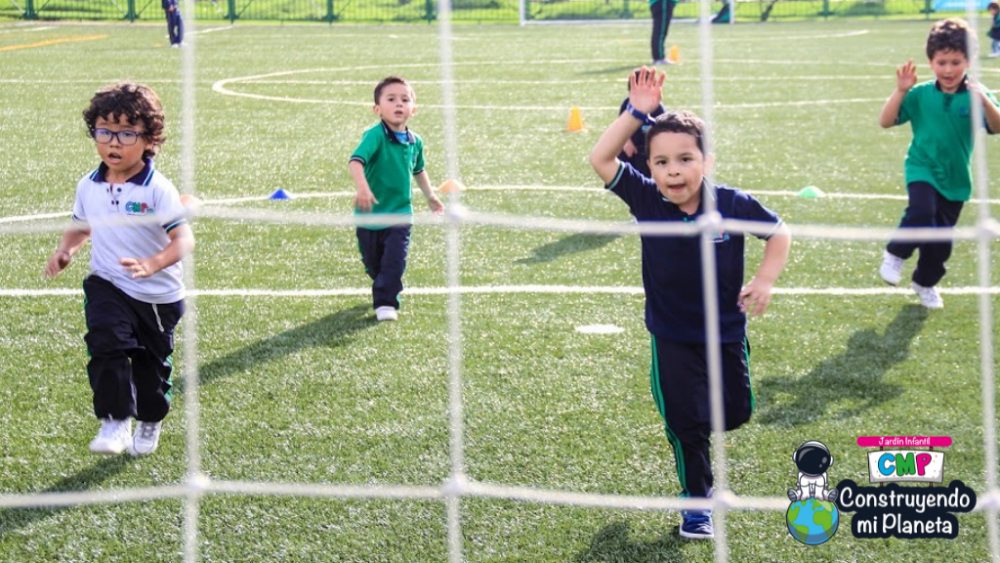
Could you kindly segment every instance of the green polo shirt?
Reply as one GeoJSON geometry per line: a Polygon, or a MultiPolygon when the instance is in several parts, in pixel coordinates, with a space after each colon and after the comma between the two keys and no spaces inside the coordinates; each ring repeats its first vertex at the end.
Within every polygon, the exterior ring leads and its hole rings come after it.
{"type": "MultiPolygon", "coordinates": [[[[365,131],[360,143],[350,157],[350,161],[360,161],[364,166],[365,176],[378,203],[373,205],[372,213],[380,214],[412,214],[411,191],[412,177],[424,170],[423,142],[421,138],[408,129],[406,133],[407,138],[405,142],[399,140],[396,134],[382,121],[365,131]]],[[[387,226],[366,226],[372,229],[381,229],[387,226]]],[[[354,214],[362,214],[357,209],[354,214]]]]}
{"type": "MultiPolygon", "coordinates": [[[[911,123],[913,138],[909,146],[905,162],[905,175],[907,184],[920,181],[930,183],[946,199],[952,201],[969,201],[972,191],[972,177],[970,164],[973,147],[973,139],[971,123],[971,97],[964,84],[953,94],[944,93],[938,89],[934,80],[913,86],[907,93],[900,107],[897,124],[911,123]]],[[[993,104],[999,105],[992,93],[986,93],[993,104]]]]}

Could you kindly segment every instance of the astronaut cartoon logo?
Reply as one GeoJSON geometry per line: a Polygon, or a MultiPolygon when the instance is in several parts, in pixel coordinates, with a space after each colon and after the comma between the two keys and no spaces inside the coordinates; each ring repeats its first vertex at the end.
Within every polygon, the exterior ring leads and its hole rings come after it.
{"type": "Polygon", "coordinates": [[[828,488],[828,480],[827,471],[833,466],[834,458],[827,447],[819,441],[806,441],[794,452],[792,459],[798,469],[796,488],[788,489],[788,497],[792,502],[786,514],[786,524],[791,535],[797,540],[808,545],[819,545],[832,538],[839,526],[839,512],[834,502],[837,497],[837,488],[828,488]]]}

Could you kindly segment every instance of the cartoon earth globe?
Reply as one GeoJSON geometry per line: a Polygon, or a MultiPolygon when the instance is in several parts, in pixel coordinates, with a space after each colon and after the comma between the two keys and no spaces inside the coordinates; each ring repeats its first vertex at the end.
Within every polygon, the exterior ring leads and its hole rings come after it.
{"type": "Polygon", "coordinates": [[[808,545],[818,545],[824,543],[834,536],[839,526],[839,513],[834,503],[809,498],[805,500],[795,501],[789,507],[786,513],[786,522],[790,533],[797,540],[808,545]]]}

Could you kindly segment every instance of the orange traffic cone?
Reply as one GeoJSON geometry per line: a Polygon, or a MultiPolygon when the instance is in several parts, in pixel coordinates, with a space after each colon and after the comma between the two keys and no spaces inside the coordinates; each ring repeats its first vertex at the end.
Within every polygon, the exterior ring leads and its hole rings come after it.
{"type": "Polygon", "coordinates": [[[465,189],[465,186],[458,181],[454,179],[449,179],[439,187],[437,191],[440,192],[446,192],[461,191],[465,189]]]}
{"type": "Polygon", "coordinates": [[[679,50],[678,46],[674,45],[669,49],[668,60],[672,63],[680,63],[680,57],[679,50]]]}
{"type": "Polygon", "coordinates": [[[580,131],[583,130],[583,122],[582,118],[581,113],[578,107],[574,106],[571,108],[571,112],[567,129],[570,132],[580,131]]]}

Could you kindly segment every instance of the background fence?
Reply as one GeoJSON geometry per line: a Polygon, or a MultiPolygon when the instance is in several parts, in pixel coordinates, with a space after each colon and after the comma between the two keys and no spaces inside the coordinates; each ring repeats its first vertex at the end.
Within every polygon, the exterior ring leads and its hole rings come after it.
{"type": "MultiPolygon", "coordinates": [[[[234,22],[242,20],[274,21],[363,22],[415,22],[436,20],[436,2],[432,0],[194,0],[198,21],[234,22]]],[[[942,17],[942,12],[959,12],[965,8],[948,5],[945,0],[737,0],[735,13],[737,21],[766,21],[780,19],[881,18],[926,19],[942,17]]],[[[158,0],[0,0],[0,18],[21,19],[159,21],[164,17],[158,0]]],[[[649,18],[648,2],[641,0],[521,0],[525,22],[569,20],[623,20],[649,18]]],[[[467,23],[519,23],[522,7],[518,0],[452,0],[452,21],[467,23]]],[[[688,0],[679,2],[674,17],[685,19],[698,17],[698,2],[688,0]]]]}

